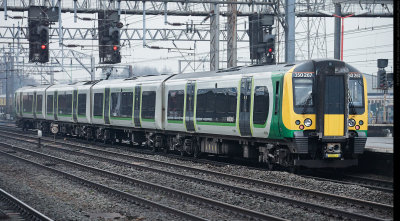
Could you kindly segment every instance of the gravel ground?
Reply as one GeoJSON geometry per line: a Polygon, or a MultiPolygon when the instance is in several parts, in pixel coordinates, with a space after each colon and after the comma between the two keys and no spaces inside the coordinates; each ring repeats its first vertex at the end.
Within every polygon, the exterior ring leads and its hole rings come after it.
{"type": "MultiPolygon", "coordinates": [[[[43,152],[50,153],[56,156],[80,162],[104,169],[134,177],[144,180],[184,191],[190,190],[191,193],[219,200],[235,205],[270,214],[277,216],[282,216],[289,219],[294,217],[304,220],[312,217],[319,220],[325,220],[329,218],[313,213],[302,210],[297,208],[293,208],[289,205],[285,205],[281,203],[277,206],[276,203],[272,203],[261,198],[235,194],[216,188],[191,182],[179,180],[161,175],[153,174],[155,172],[139,171],[129,168],[122,167],[107,163],[102,162],[102,163],[79,156],[73,156],[57,151],[43,148],[43,152]]],[[[247,185],[241,185],[231,181],[223,181],[229,185],[240,186],[248,189],[252,189],[273,194],[273,190],[263,188],[259,188],[247,185]]],[[[317,202],[321,205],[321,199],[308,199],[300,196],[298,197],[291,195],[291,198],[302,200],[306,200],[308,202],[317,202]]],[[[218,182],[220,178],[216,177],[203,175],[191,174],[191,175],[218,182]]],[[[392,214],[385,214],[375,213],[374,216],[386,218],[390,217],[392,214]]],[[[349,209],[340,205],[334,204],[335,208],[349,209]]],[[[186,171],[182,171],[182,174],[189,174],[192,172],[186,171]]],[[[174,169],[168,168],[162,168],[164,169],[174,171],[174,169]]],[[[233,167],[227,166],[228,169],[236,169],[233,167]]],[[[216,167],[220,169],[224,169],[224,167],[216,167]]],[[[359,214],[365,214],[362,210],[359,214]]],[[[282,174],[282,172],[273,172],[275,173],[282,174]]],[[[150,156],[153,157],[161,157],[159,156],[150,156]]],[[[264,171],[256,171],[260,173],[264,171]]],[[[348,184],[346,188],[350,188],[348,184]]],[[[300,176],[292,175],[296,177],[300,176]]],[[[368,213],[372,215],[371,212],[368,213]]]]}
{"type": "Polygon", "coordinates": [[[206,169],[234,175],[243,176],[249,178],[273,182],[286,184],[286,185],[324,192],[325,191],[333,194],[376,202],[393,205],[393,194],[381,192],[382,191],[373,190],[357,185],[348,185],[325,181],[320,181],[313,179],[302,177],[298,175],[280,171],[263,171],[255,169],[249,169],[248,167],[236,165],[218,166],[207,164],[202,164],[189,161],[183,161],[178,159],[174,159],[163,156],[155,155],[149,155],[131,152],[117,148],[113,149],[108,148],[108,150],[120,153],[166,162],[179,164],[200,169],[206,169]]]}
{"type": "MultiPolygon", "coordinates": [[[[227,202],[234,205],[243,206],[259,211],[287,218],[291,218],[295,217],[300,220],[317,219],[330,219],[329,217],[325,217],[280,203],[274,203],[257,198],[248,196],[235,194],[216,188],[191,182],[179,180],[161,175],[156,175],[152,172],[134,170],[134,169],[117,166],[106,163],[100,163],[83,157],[71,156],[67,156],[67,154],[56,151],[50,151],[46,148],[43,148],[43,152],[50,152],[54,155],[101,168],[163,185],[173,188],[185,191],[190,190],[191,193],[200,195],[227,202]]],[[[347,185],[304,178],[296,175],[284,172],[255,170],[242,166],[217,166],[206,164],[202,164],[179,160],[161,156],[140,154],[118,149],[108,149],[116,152],[127,153],[136,156],[180,164],[201,169],[205,169],[242,176],[262,180],[281,183],[313,190],[326,191],[330,193],[384,203],[389,204],[393,204],[393,195],[378,191],[374,191],[355,185],[347,185]]],[[[274,190],[246,185],[224,180],[223,182],[232,185],[244,187],[266,192],[274,193],[274,190]]],[[[181,174],[204,178],[215,181],[222,181],[217,177],[207,176],[203,174],[193,174],[192,172],[181,170],[181,174]]],[[[177,172],[177,168],[161,168],[173,172],[177,172]]],[[[391,217],[391,214],[384,214],[385,216],[379,213],[374,215],[386,217],[391,217]]],[[[148,166],[144,162],[143,166],[148,166]]],[[[150,167],[156,167],[154,164],[150,167]]],[[[341,207],[340,204],[335,206],[341,207]]]]}
{"type": "Polygon", "coordinates": [[[126,201],[120,200],[79,184],[75,183],[53,173],[33,167],[32,165],[13,160],[7,157],[0,157],[0,187],[7,191],[48,216],[56,220],[106,220],[106,218],[115,218],[119,220],[181,220],[181,218],[158,211],[133,204],[126,201]]]}

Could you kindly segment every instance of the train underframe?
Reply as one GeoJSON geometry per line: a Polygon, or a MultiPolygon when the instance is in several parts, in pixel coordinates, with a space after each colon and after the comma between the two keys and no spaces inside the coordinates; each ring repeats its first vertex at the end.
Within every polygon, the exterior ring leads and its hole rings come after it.
{"type": "Polygon", "coordinates": [[[357,157],[363,153],[367,137],[363,137],[354,132],[349,133],[349,138],[322,139],[310,132],[300,136],[296,136],[292,139],[280,140],[272,140],[249,138],[241,138],[216,135],[153,130],[147,129],[137,129],[111,126],[47,121],[49,120],[19,119],[16,125],[24,130],[31,129],[38,129],[42,130],[43,134],[51,134],[51,124],[56,122],[58,129],[57,135],[78,137],[78,138],[112,144],[119,142],[128,142],[132,145],[144,145],[148,148],[154,151],[175,151],[183,155],[187,155],[197,157],[201,154],[224,155],[235,157],[241,157],[264,164],[270,169],[281,167],[294,171],[301,167],[312,168],[344,168],[358,165],[357,157]]]}

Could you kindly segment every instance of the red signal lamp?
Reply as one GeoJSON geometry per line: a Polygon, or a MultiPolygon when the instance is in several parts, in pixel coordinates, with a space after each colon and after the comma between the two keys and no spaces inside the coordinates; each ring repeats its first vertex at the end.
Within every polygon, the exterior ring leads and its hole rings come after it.
{"type": "Polygon", "coordinates": [[[269,52],[271,53],[273,50],[272,48],[269,48],[268,51],[269,52]]]}
{"type": "Polygon", "coordinates": [[[46,45],[41,45],[41,49],[44,50],[46,49],[46,45]]]}
{"type": "Polygon", "coordinates": [[[116,51],[118,50],[118,46],[113,46],[113,50],[116,51]]]}

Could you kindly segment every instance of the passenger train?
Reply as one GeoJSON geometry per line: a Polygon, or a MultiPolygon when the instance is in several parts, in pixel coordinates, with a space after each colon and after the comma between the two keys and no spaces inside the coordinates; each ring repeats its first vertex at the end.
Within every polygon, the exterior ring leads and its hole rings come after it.
{"type": "Polygon", "coordinates": [[[81,82],[65,85],[53,85],[31,86],[20,88],[16,93],[16,112],[19,126],[25,129],[34,127],[48,133],[51,125],[58,125],[59,134],[67,135],[113,143],[117,141],[128,140],[132,143],[145,144],[154,150],[178,151],[182,154],[196,156],[203,154],[239,156],[263,163],[272,168],[277,165],[295,169],[301,166],[311,168],[342,168],[358,165],[358,157],[363,153],[367,138],[368,117],[366,80],[358,70],[341,60],[309,60],[294,64],[260,65],[245,67],[236,67],[218,71],[167,75],[134,77],[126,79],[104,80],[81,82]]]}

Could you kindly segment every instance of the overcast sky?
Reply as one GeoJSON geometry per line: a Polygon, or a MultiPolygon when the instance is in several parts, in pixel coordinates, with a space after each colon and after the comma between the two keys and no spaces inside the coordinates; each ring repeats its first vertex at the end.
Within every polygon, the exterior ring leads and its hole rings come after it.
{"type": "MultiPolygon", "coordinates": [[[[363,72],[371,74],[377,72],[376,59],[381,58],[390,59],[387,71],[391,71],[393,64],[393,18],[357,18],[351,17],[344,20],[345,33],[344,38],[344,60],[348,62],[363,72]]],[[[125,45],[122,51],[122,64],[133,65],[135,72],[135,67],[146,67],[155,68],[161,72],[167,71],[173,73],[178,73],[179,60],[192,60],[209,59],[208,55],[210,47],[209,42],[174,42],[178,47],[184,49],[196,49],[191,51],[185,50],[180,51],[175,50],[171,51],[166,49],[158,50],[143,48],[142,41],[131,41],[129,45],[125,45]]],[[[302,60],[307,58],[307,47],[304,47],[304,30],[299,25],[296,31],[296,60],[302,60]]],[[[326,27],[327,58],[333,58],[333,47],[334,17],[325,19],[326,27]]],[[[78,20],[78,24],[73,22],[73,14],[65,13],[62,16],[62,22],[64,27],[97,27],[97,21],[86,21],[78,20]]],[[[121,22],[125,24],[124,28],[142,28],[142,16],[126,15],[121,15],[121,22]]],[[[147,28],[178,28],[173,26],[165,25],[163,16],[150,16],[146,17],[147,28]]],[[[81,44],[86,46],[82,49],[75,49],[89,55],[94,54],[97,63],[98,62],[97,45],[97,40],[77,42],[81,44]]],[[[249,43],[238,42],[238,61],[249,61],[249,43]]],[[[17,20],[9,19],[4,22],[4,12],[0,12],[0,26],[17,26],[19,21],[21,26],[27,26],[27,20],[17,20]]],[[[168,16],[169,22],[184,22],[194,20],[194,24],[198,24],[205,18],[201,17],[178,17],[168,16]]],[[[160,41],[154,42],[148,40],[147,45],[174,48],[172,41],[160,41]]],[[[88,73],[81,69],[80,72],[72,70],[74,79],[78,80],[91,79],[88,73]]],[[[246,16],[238,18],[238,30],[248,29],[246,16]]],[[[221,42],[220,47],[220,61],[226,61],[226,42],[221,42]]],[[[209,62],[202,63],[196,62],[195,66],[197,71],[209,70],[209,62]]],[[[221,16],[220,23],[220,29],[226,29],[226,19],[221,16]]],[[[58,48],[58,38],[51,42],[50,48],[58,48]]],[[[202,26],[198,25],[197,29],[209,29],[209,20],[202,26]]],[[[325,57],[319,53],[315,53],[315,48],[312,58],[321,58],[325,57]]],[[[59,79],[66,78],[64,73],[60,73],[55,76],[59,79]]],[[[75,42],[65,40],[65,44],[78,44],[75,42]]],[[[21,13],[15,13],[9,11],[9,15],[21,15],[21,13]]],[[[63,64],[69,64],[71,59],[65,59],[63,64]]],[[[226,67],[226,63],[220,62],[220,68],[226,67]]],[[[89,17],[94,15],[88,15],[80,14],[79,17],[89,17]]],[[[2,43],[0,46],[8,47],[7,44],[2,43]]],[[[52,28],[58,28],[57,22],[52,28]]],[[[66,68],[69,72],[72,69],[67,66],[66,68]]],[[[27,11],[23,14],[27,17],[27,11]]],[[[324,40],[321,35],[320,41],[324,40]]],[[[285,57],[282,53],[280,57],[285,57]]],[[[243,63],[238,63],[238,65],[243,65],[243,63]]],[[[298,23],[298,17],[295,22],[298,23]]],[[[185,71],[190,71],[190,68],[185,71]]]]}

